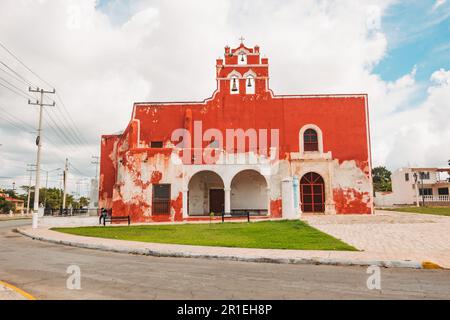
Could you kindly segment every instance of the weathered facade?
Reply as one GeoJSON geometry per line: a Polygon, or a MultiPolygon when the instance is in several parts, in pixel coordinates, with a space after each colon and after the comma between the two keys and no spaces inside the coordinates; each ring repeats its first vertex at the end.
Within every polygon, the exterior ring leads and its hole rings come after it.
{"type": "Polygon", "coordinates": [[[277,218],[297,218],[301,212],[318,212],[328,214],[371,214],[373,210],[368,102],[367,95],[274,95],[269,88],[269,64],[267,58],[261,58],[259,47],[249,48],[242,44],[234,50],[226,46],[224,59],[217,59],[217,88],[212,97],[202,102],[146,103],[135,103],[129,124],[122,134],[102,136],[99,206],[113,209],[113,215],[131,215],[134,222],[167,221],[178,221],[209,218],[210,213],[230,213],[243,210],[251,211],[255,215],[277,218]]]}

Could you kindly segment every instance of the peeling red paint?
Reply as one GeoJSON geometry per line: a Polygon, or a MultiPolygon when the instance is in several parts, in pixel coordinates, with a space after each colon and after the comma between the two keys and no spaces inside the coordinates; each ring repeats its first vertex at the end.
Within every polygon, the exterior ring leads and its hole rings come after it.
{"type": "Polygon", "coordinates": [[[103,135],[101,141],[101,147],[100,170],[99,193],[99,208],[111,209],[112,207],[113,189],[115,184],[116,170],[116,160],[115,149],[117,148],[117,144],[121,136],[115,135],[103,135]]]}
{"type": "Polygon", "coordinates": [[[333,195],[335,203],[336,211],[339,214],[371,214],[372,211],[369,200],[371,195],[367,192],[360,192],[354,189],[333,189],[333,195]]]}
{"type": "Polygon", "coordinates": [[[151,184],[159,184],[162,179],[162,173],[158,171],[153,171],[155,172],[152,172],[151,180],[151,184]]]}
{"type": "Polygon", "coordinates": [[[165,214],[160,214],[158,215],[153,215],[151,218],[150,222],[171,222],[171,215],[165,214]]]}
{"type": "Polygon", "coordinates": [[[182,192],[180,192],[176,200],[171,200],[171,207],[174,211],[174,221],[182,221],[183,219],[182,208],[183,196],[182,192]]]}
{"type": "Polygon", "coordinates": [[[113,202],[113,216],[129,216],[134,223],[138,223],[151,222],[151,218],[147,217],[142,214],[143,210],[150,208],[148,204],[144,202],[134,203],[125,203],[121,200],[117,200],[113,202]]]}
{"type": "Polygon", "coordinates": [[[278,200],[271,200],[271,204],[270,202],[271,208],[271,217],[274,218],[281,218],[282,216],[282,200],[280,199],[276,199],[278,200]]]}
{"type": "MultiPolygon", "coordinates": [[[[300,149],[299,132],[302,127],[312,123],[321,129],[323,136],[323,152],[331,151],[334,159],[341,163],[351,160],[369,179],[371,170],[367,116],[367,95],[340,95],[276,96],[268,87],[269,71],[268,58],[261,58],[259,47],[247,48],[242,44],[238,48],[225,50],[225,58],[216,60],[218,88],[209,99],[199,102],[161,103],[140,103],[134,105],[133,116],[122,134],[102,136],[99,197],[100,206],[112,207],[115,215],[130,214],[134,222],[162,221],[182,221],[182,194],[171,200],[172,215],[151,216],[151,185],[163,182],[176,187],[175,194],[180,191],[184,173],[169,170],[173,147],[180,141],[172,141],[172,134],[175,130],[183,128],[188,132],[182,137],[186,147],[194,147],[194,139],[198,138],[194,129],[194,123],[201,120],[202,130],[197,134],[202,134],[209,129],[217,129],[223,134],[226,146],[227,129],[279,130],[279,146],[277,150],[279,159],[291,161],[291,153],[298,153],[300,149]],[[255,76],[255,94],[246,94],[247,83],[244,77],[237,81],[239,94],[230,94],[231,82],[228,76],[235,71],[243,75],[251,71],[255,76]],[[232,54],[244,49],[252,54],[247,56],[247,65],[238,65],[238,56],[232,54]],[[151,141],[162,141],[165,148],[150,148],[151,141]],[[150,179],[142,180],[147,174],[151,175],[150,179]],[[148,172],[143,173],[144,167],[148,172]]],[[[334,190],[337,213],[370,213],[370,193],[359,193],[354,189],[334,190]]],[[[282,207],[281,198],[270,202],[271,217],[282,218],[282,207]]],[[[255,151],[261,156],[267,153],[263,147],[255,151]]],[[[199,148],[206,147],[211,141],[205,141],[199,148]]],[[[249,152],[250,144],[247,144],[245,152],[249,152]]],[[[269,133],[268,147],[272,143],[269,133]]]]}

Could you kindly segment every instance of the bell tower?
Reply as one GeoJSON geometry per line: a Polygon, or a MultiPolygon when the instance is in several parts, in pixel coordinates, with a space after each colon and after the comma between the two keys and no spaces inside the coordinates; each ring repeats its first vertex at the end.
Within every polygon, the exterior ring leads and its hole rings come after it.
{"type": "Polygon", "coordinates": [[[259,45],[252,48],[247,47],[243,44],[245,39],[240,37],[241,44],[236,48],[232,49],[228,46],[225,47],[224,58],[217,59],[216,63],[218,88],[223,94],[236,95],[255,95],[262,94],[268,91],[268,81],[269,77],[268,70],[269,67],[267,58],[261,58],[259,45]]]}

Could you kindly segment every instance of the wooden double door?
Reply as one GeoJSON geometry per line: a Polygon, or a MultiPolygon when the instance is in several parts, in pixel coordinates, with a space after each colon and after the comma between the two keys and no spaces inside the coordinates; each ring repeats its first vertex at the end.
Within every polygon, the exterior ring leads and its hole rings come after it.
{"type": "Polygon", "coordinates": [[[313,213],[321,213],[325,212],[325,187],[323,178],[319,174],[313,173],[308,173],[304,175],[300,182],[300,188],[302,207],[302,212],[313,213]]]}
{"type": "Polygon", "coordinates": [[[219,213],[223,213],[224,211],[225,198],[225,194],[223,189],[210,189],[209,192],[209,204],[210,212],[219,213]]]}

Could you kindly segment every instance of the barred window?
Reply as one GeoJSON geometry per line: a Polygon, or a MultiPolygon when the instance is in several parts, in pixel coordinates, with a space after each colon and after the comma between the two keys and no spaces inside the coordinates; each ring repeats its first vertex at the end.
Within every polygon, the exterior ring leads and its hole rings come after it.
{"type": "Polygon", "coordinates": [[[304,151],[319,151],[318,136],[316,131],[312,129],[309,129],[305,131],[304,136],[304,151]]]}
{"type": "Polygon", "coordinates": [[[169,184],[154,184],[153,187],[152,211],[153,214],[170,214],[170,201],[171,185],[169,184]]]}

